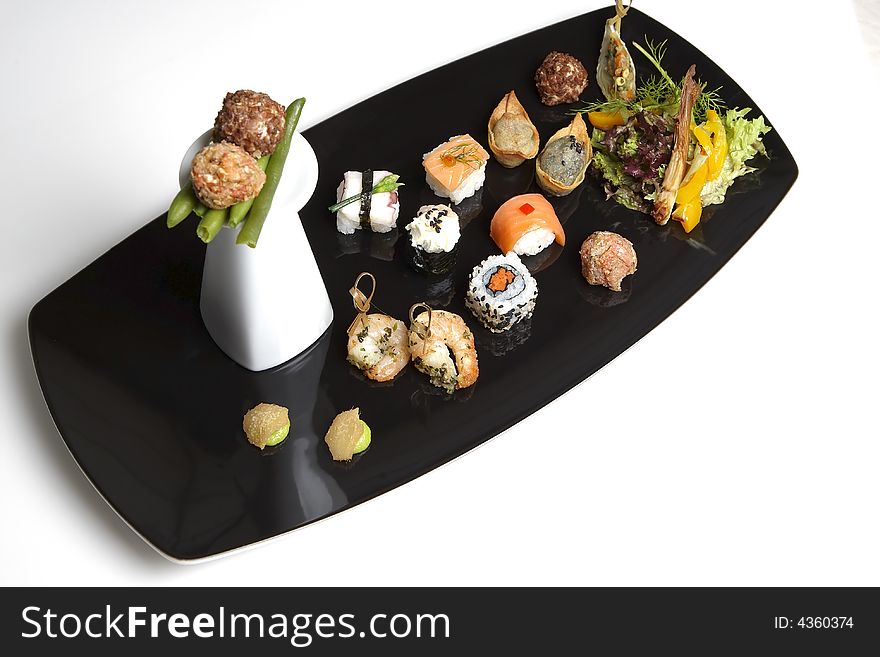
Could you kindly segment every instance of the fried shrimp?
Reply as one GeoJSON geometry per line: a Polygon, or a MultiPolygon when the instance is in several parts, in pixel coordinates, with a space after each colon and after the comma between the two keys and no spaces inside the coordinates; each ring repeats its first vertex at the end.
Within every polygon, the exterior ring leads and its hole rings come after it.
{"type": "Polygon", "coordinates": [[[383,313],[369,313],[376,286],[376,279],[370,272],[363,272],[358,275],[349,291],[353,301],[357,314],[347,331],[348,337],[347,345],[348,361],[363,371],[366,377],[379,382],[391,381],[406,365],[410,358],[408,332],[405,324],[383,313]],[[369,296],[358,288],[363,279],[367,279],[373,284],[369,296]]]}
{"type": "Polygon", "coordinates": [[[349,335],[348,344],[348,361],[363,371],[364,375],[373,380],[381,382],[392,380],[408,363],[410,356],[408,332],[404,323],[384,314],[375,313],[366,315],[362,321],[355,324],[354,329],[349,335]]]}
{"type": "Polygon", "coordinates": [[[451,392],[457,389],[467,388],[476,382],[479,372],[474,336],[461,317],[451,312],[431,309],[424,304],[415,304],[410,311],[409,347],[413,358],[413,363],[418,370],[428,375],[432,384],[451,392]],[[414,317],[414,311],[421,307],[428,308],[414,317]]]}

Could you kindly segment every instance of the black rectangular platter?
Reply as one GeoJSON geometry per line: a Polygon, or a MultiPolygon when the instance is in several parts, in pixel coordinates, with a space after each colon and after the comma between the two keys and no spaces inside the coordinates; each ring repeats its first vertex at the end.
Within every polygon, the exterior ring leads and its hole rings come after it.
{"type": "MultiPolygon", "coordinates": [[[[202,324],[197,303],[205,248],[190,229],[166,230],[164,215],[143,227],[40,301],[28,318],[31,346],[38,378],[59,432],[85,474],[119,515],[158,551],[175,560],[198,560],[258,542],[344,510],[419,476],[491,438],[578,384],[641,338],[697,291],[760,227],[796,180],[797,167],[776,129],[764,139],[771,158],[757,158],[758,172],[736,182],[723,205],[714,207],[689,237],[673,222],[665,228],[610,202],[591,177],[570,196],[553,201],[566,230],[567,244],[533,260],[540,295],[529,333],[517,339],[493,336],[463,307],[469,269],[498,250],[489,237],[488,223],[500,203],[513,195],[536,190],[531,162],[509,171],[490,161],[482,193],[462,204],[463,230],[456,271],[449,280],[431,281],[408,267],[404,259],[405,225],[421,204],[440,202],[425,185],[420,156],[451,136],[468,132],[485,146],[489,113],[505,93],[514,88],[545,139],[570,120],[570,106],[549,108],[539,104],[531,76],[549,50],[567,51],[584,61],[592,79],[608,9],[580,16],[503,43],[405,82],[304,131],[321,165],[317,191],[300,214],[335,309],[334,325],[306,356],[267,372],[251,373],[226,357],[212,341],[202,324]],[[377,305],[402,320],[413,302],[422,300],[460,314],[476,334],[481,376],[475,386],[447,397],[411,366],[387,385],[369,382],[345,361],[345,332],[354,313],[348,291],[357,273],[368,269],[378,278],[377,305]],[[387,235],[340,236],[327,209],[344,171],[369,168],[399,172],[403,181],[399,230],[387,235]],[[593,230],[615,230],[632,241],[639,257],[638,271],[619,294],[586,285],[579,271],[578,247],[593,230]],[[334,463],[321,439],[334,415],[357,404],[374,430],[371,448],[348,464],[334,463]],[[286,405],[294,421],[289,439],[277,449],[260,452],[246,442],[240,425],[244,412],[262,400],[286,405]]],[[[667,67],[674,77],[696,62],[699,78],[722,88],[729,106],[760,107],[725,73],[681,37],[635,9],[623,22],[626,40],[668,40],[667,67]]],[[[635,54],[639,74],[649,73],[647,61],[635,54]]],[[[532,449],[553,449],[551,435],[532,449]]],[[[582,100],[599,97],[592,81],[582,100]]]]}

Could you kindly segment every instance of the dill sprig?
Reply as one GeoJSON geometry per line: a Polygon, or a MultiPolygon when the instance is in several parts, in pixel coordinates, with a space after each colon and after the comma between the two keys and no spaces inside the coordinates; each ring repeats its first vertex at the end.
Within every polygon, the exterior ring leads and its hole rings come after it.
{"type": "Polygon", "coordinates": [[[597,111],[608,112],[628,111],[639,103],[628,103],[619,99],[615,99],[608,101],[603,100],[597,101],[593,101],[586,103],[583,107],[570,111],[570,114],[593,112],[597,111]]]}
{"type": "MultiPolygon", "coordinates": [[[[644,78],[636,90],[636,99],[628,103],[619,99],[608,101],[594,101],[575,111],[580,113],[597,111],[608,112],[620,112],[631,115],[649,111],[672,116],[678,113],[683,81],[676,83],[663,66],[663,60],[667,52],[667,40],[656,44],[645,36],[645,47],[633,41],[633,46],[652,64],[659,74],[644,78]]],[[[698,81],[701,91],[694,108],[694,121],[700,124],[706,120],[708,110],[712,109],[721,112],[727,107],[720,93],[721,87],[706,91],[706,84],[698,81]]]]}
{"type": "Polygon", "coordinates": [[[701,86],[701,92],[696,102],[694,112],[695,121],[701,123],[707,119],[708,110],[714,110],[720,114],[727,109],[726,103],[720,94],[721,87],[707,91],[705,82],[701,86]]]}
{"type": "Polygon", "coordinates": [[[675,93],[680,94],[680,85],[676,84],[662,66],[662,61],[666,54],[667,50],[667,41],[665,40],[658,44],[654,44],[651,40],[645,37],[646,48],[633,41],[633,46],[639,51],[651,62],[661,75],[663,80],[671,93],[675,93]]]}
{"type": "Polygon", "coordinates": [[[475,170],[479,169],[483,162],[479,157],[476,145],[472,143],[464,143],[451,147],[443,152],[440,157],[441,162],[447,166],[453,166],[457,162],[462,163],[475,170]]]}

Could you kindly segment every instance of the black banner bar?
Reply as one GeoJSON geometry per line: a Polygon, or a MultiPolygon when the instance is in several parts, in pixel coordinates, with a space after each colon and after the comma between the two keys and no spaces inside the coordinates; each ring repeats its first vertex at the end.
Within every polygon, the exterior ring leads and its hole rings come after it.
{"type": "Polygon", "coordinates": [[[15,649],[5,654],[58,654],[71,648],[89,655],[174,655],[239,655],[255,649],[261,655],[335,655],[354,654],[447,655],[478,649],[515,655],[624,654],[808,654],[849,655],[880,646],[880,603],[875,589],[305,589],[3,589],[0,617],[2,647],[15,649]]]}

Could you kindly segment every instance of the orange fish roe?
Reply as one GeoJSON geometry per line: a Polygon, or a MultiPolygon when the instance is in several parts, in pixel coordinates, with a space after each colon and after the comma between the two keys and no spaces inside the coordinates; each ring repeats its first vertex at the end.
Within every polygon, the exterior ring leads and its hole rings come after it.
{"type": "Polygon", "coordinates": [[[489,282],[488,287],[492,291],[497,293],[505,290],[515,278],[515,274],[509,270],[503,267],[499,267],[492,275],[489,282]]]}

